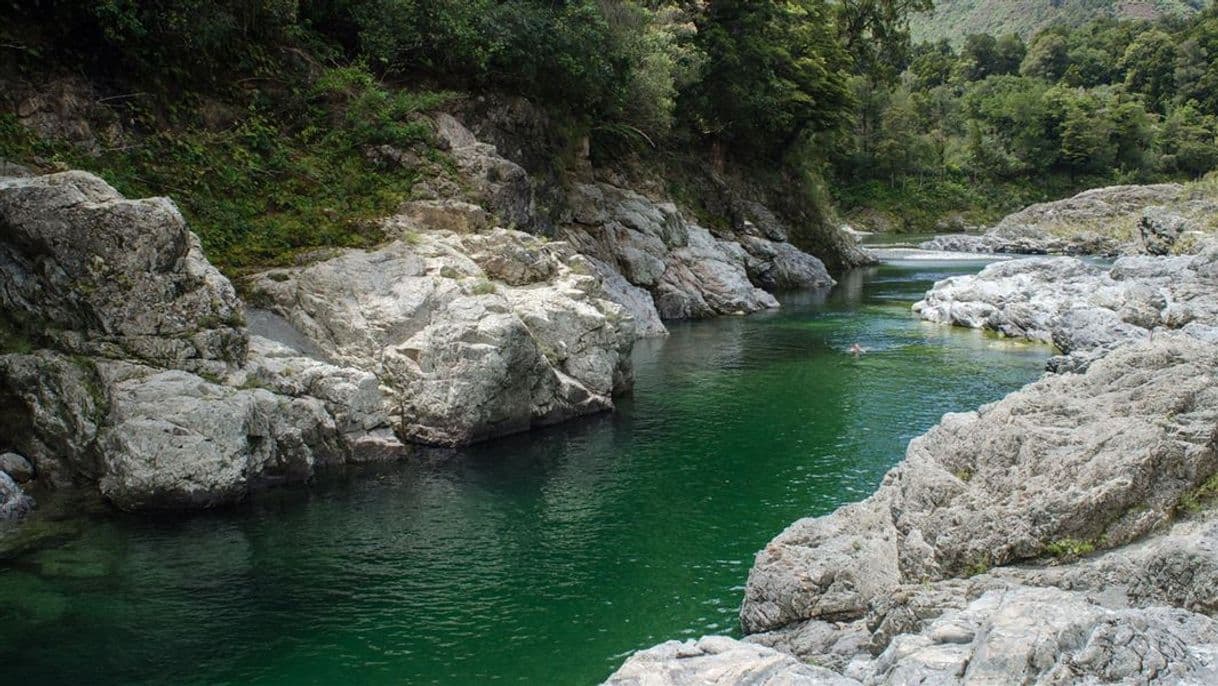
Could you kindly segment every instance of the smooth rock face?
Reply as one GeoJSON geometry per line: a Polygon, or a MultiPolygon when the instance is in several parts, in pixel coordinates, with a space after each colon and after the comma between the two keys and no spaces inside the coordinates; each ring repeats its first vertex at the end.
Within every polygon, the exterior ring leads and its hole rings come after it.
{"type": "Polygon", "coordinates": [[[738,684],[754,684],[760,686],[841,686],[858,685],[857,681],[845,678],[828,670],[803,663],[789,655],[765,647],[741,642],[725,637],[708,637],[684,642],[670,641],[635,654],[605,682],[606,686],[734,686],[738,684]]]}
{"type": "Polygon", "coordinates": [[[1098,255],[1139,254],[1163,255],[1187,251],[1192,241],[1180,241],[1183,235],[1201,236],[1214,230],[1207,220],[1218,215],[1218,201],[1177,184],[1108,187],[1089,190],[1067,199],[1033,205],[1007,216],[983,235],[944,235],[922,244],[922,249],[965,252],[1035,254],[1098,255]]]}
{"type": "Polygon", "coordinates": [[[26,322],[57,347],[84,354],[137,358],[160,364],[182,365],[194,360],[214,360],[239,363],[245,356],[245,338],[240,329],[240,303],[230,283],[203,258],[197,238],[189,231],[176,207],[165,198],[126,200],[98,177],[80,171],[49,175],[0,179],[0,284],[0,307],[17,321],[26,322]]]}
{"type": "MultiPolygon", "coordinates": [[[[268,272],[251,280],[251,288],[332,360],[374,374],[390,390],[393,419],[406,439],[432,444],[459,445],[612,408],[612,396],[631,387],[629,356],[635,335],[631,318],[605,294],[591,264],[562,242],[548,243],[526,233],[497,229],[489,233],[467,235],[427,229],[373,251],[349,251],[336,258],[302,268],[268,272]]],[[[393,226],[411,231],[409,220],[393,226]]]]}
{"type": "Polygon", "coordinates": [[[749,579],[741,617],[746,632],[767,631],[808,619],[860,618],[874,600],[900,584],[958,576],[1048,554],[1055,542],[1077,540],[1104,549],[1131,542],[1169,520],[1182,500],[1218,471],[1214,432],[1218,422],[1218,350],[1188,337],[1164,335],[1149,343],[1123,346],[1093,364],[1085,375],[1049,376],[977,412],[946,415],[940,425],[910,443],[905,460],[887,475],[876,495],[826,517],[797,521],[759,553],[749,579]]]}

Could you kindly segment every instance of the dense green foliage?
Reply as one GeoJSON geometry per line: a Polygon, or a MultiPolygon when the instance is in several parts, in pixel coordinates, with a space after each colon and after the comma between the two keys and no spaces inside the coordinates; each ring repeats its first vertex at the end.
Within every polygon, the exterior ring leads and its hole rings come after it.
{"type": "MultiPolygon", "coordinates": [[[[308,247],[363,244],[378,238],[367,222],[409,196],[415,180],[444,171],[444,154],[429,148],[430,132],[411,116],[444,100],[436,91],[524,96],[542,107],[569,142],[554,146],[553,156],[569,154],[587,136],[595,160],[605,164],[624,154],[696,158],[754,166],[787,181],[804,205],[824,202],[821,148],[848,130],[855,99],[848,82],[853,73],[873,73],[885,83],[894,79],[907,55],[908,35],[905,13],[929,0],[768,0],[764,2],[660,0],[327,0],[308,2],[294,0],[89,0],[67,3],[50,0],[0,0],[0,48],[9,59],[0,65],[0,81],[27,80],[36,85],[65,72],[84,76],[102,95],[90,113],[120,124],[121,136],[86,153],[61,141],[35,139],[10,111],[0,122],[0,156],[52,167],[78,166],[98,171],[127,194],[169,193],[181,204],[212,257],[229,269],[288,260],[308,247]],[[373,148],[382,145],[413,149],[414,164],[385,166],[373,148]]],[[[793,214],[814,218],[823,216],[802,206],[793,214]]]]}
{"type": "Polygon", "coordinates": [[[1027,40],[1046,27],[1053,25],[1079,26],[1097,19],[1154,19],[1162,17],[1187,17],[1205,6],[1207,0],[1137,0],[1125,1],[1103,0],[936,0],[933,12],[914,15],[911,19],[913,38],[919,42],[931,42],[946,38],[959,48],[965,36],[973,34],[1001,34],[1014,33],[1027,40]]]}
{"type": "Polygon", "coordinates": [[[319,246],[357,246],[373,244],[382,237],[373,220],[390,213],[407,198],[419,171],[369,160],[363,152],[369,145],[386,144],[425,149],[431,129],[407,115],[433,107],[449,96],[385,91],[360,69],[333,69],[322,74],[310,91],[301,94],[294,112],[253,105],[230,126],[216,131],[205,127],[152,131],[137,144],[91,152],[62,141],[40,139],[19,123],[14,115],[0,112],[0,158],[36,160],[56,168],[85,168],[97,171],[128,196],[172,195],[189,217],[208,254],[222,269],[290,261],[299,250],[319,246]]]}
{"type": "Polygon", "coordinates": [[[1103,20],[1075,27],[1055,26],[1041,32],[1026,46],[1018,36],[969,35],[958,51],[946,41],[916,45],[899,83],[888,89],[863,76],[856,77],[855,90],[859,104],[853,133],[833,157],[843,203],[849,207],[913,208],[902,213],[910,228],[925,228],[937,216],[956,210],[983,221],[1026,202],[1069,193],[1089,186],[1170,178],[1197,178],[1218,165],[1218,59],[1218,9],[1211,8],[1187,21],[1146,22],[1103,20]]]}

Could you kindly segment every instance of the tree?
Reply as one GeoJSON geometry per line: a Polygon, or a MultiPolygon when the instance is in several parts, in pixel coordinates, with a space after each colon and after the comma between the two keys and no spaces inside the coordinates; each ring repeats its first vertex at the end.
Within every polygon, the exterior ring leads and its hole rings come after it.
{"type": "Polygon", "coordinates": [[[1043,79],[1052,82],[1056,82],[1062,77],[1069,65],[1068,48],[1066,41],[1059,33],[1046,31],[1037,35],[1029,47],[1025,58],[1020,67],[1020,73],[1025,76],[1043,79]]]}
{"type": "Polygon", "coordinates": [[[846,48],[854,58],[857,73],[868,75],[877,82],[886,83],[893,81],[907,63],[909,44],[909,30],[908,17],[911,13],[929,11],[933,6],[933,0],[838,0],[835,4],[837,23],[846,48]]]}
{"type": "Polygon", "coordinates": [[[845,128],[852,103],[847,82],[851,60],[839,42],[826,0],[714,0],[698,23],[697,44],[707,57],[701,80],[690,88],[686,103],[697,129],[744,154],[775,154],[807,132],[845,128]]]}
{"type": "Polygon", "coordinates": [[[1218,118],[1201,113],[1193,104],[1189,103],[1173,109],[1166,118],[1158,136],[1158,144],[1163,153],[1163,164],[1166,170],[1186,173],[1200,176],[1218,167],[1218,118]]]}
{"type": "Polygon", "coordinates": [[[1109,139],[1111,125],[1101,113],[1095,112],[1085,101],[1071,104],[1063,123],[1061,137],[1061,158],[1066,167],[1077,172],[1095,172],[1108,170],[1112,165],[1116,153],[1109,139]]]}
{"type": "Polygon", "coordinates": [[[1141,34],[1129,45],[1122,58],[1120,64],[1125,73],[1125,85],[1131,91],[1145,95],[1150,105],[1160,111],[1175,87],[1175,73],[1177,57],[1175,43],[1172,37],[1163,31],[1156,29],[1152,29],[1141,34]]]}

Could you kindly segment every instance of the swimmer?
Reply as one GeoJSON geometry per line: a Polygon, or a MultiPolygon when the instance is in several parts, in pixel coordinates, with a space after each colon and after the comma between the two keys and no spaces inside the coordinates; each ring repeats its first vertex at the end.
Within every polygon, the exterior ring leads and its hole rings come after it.
{"type": "Polygon", "coordinates": [[[857,342],[850,347],[849,352],[856,358],[858,358],[867,351],[857,342]]]}

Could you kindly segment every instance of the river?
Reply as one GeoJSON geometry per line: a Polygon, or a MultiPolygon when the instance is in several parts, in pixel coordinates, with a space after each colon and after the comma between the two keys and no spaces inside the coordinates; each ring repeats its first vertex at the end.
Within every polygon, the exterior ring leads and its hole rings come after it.
{"type": "Polygon", "coordinates": [[[269,491],[236,509],[199,516],[151,520],[99,510],[70,518],[69,536],[0,564],[0,668],[10,684],[335,684],[595,683],[609,675],[630,651],[670,638],[738,632],[736,615],[753,554],[790,522],[866,497],[903,453],[904,445],[949,411],[970,410],[1021,386],[1039,375],[1049,351],[1043,347],[919,322],[908,308],[937,278],[978,270],[980,262],[903,260],[850,273],[831,293],[788,295],[780,312],[673,325],[670,337],[636,345],[637,387],[616,412],[459,451],[422,455],[405,463],[327,474],[311,485],[269,491]],[[868,351],[857,359],[846,351],[857,342],[868,351]]]}

